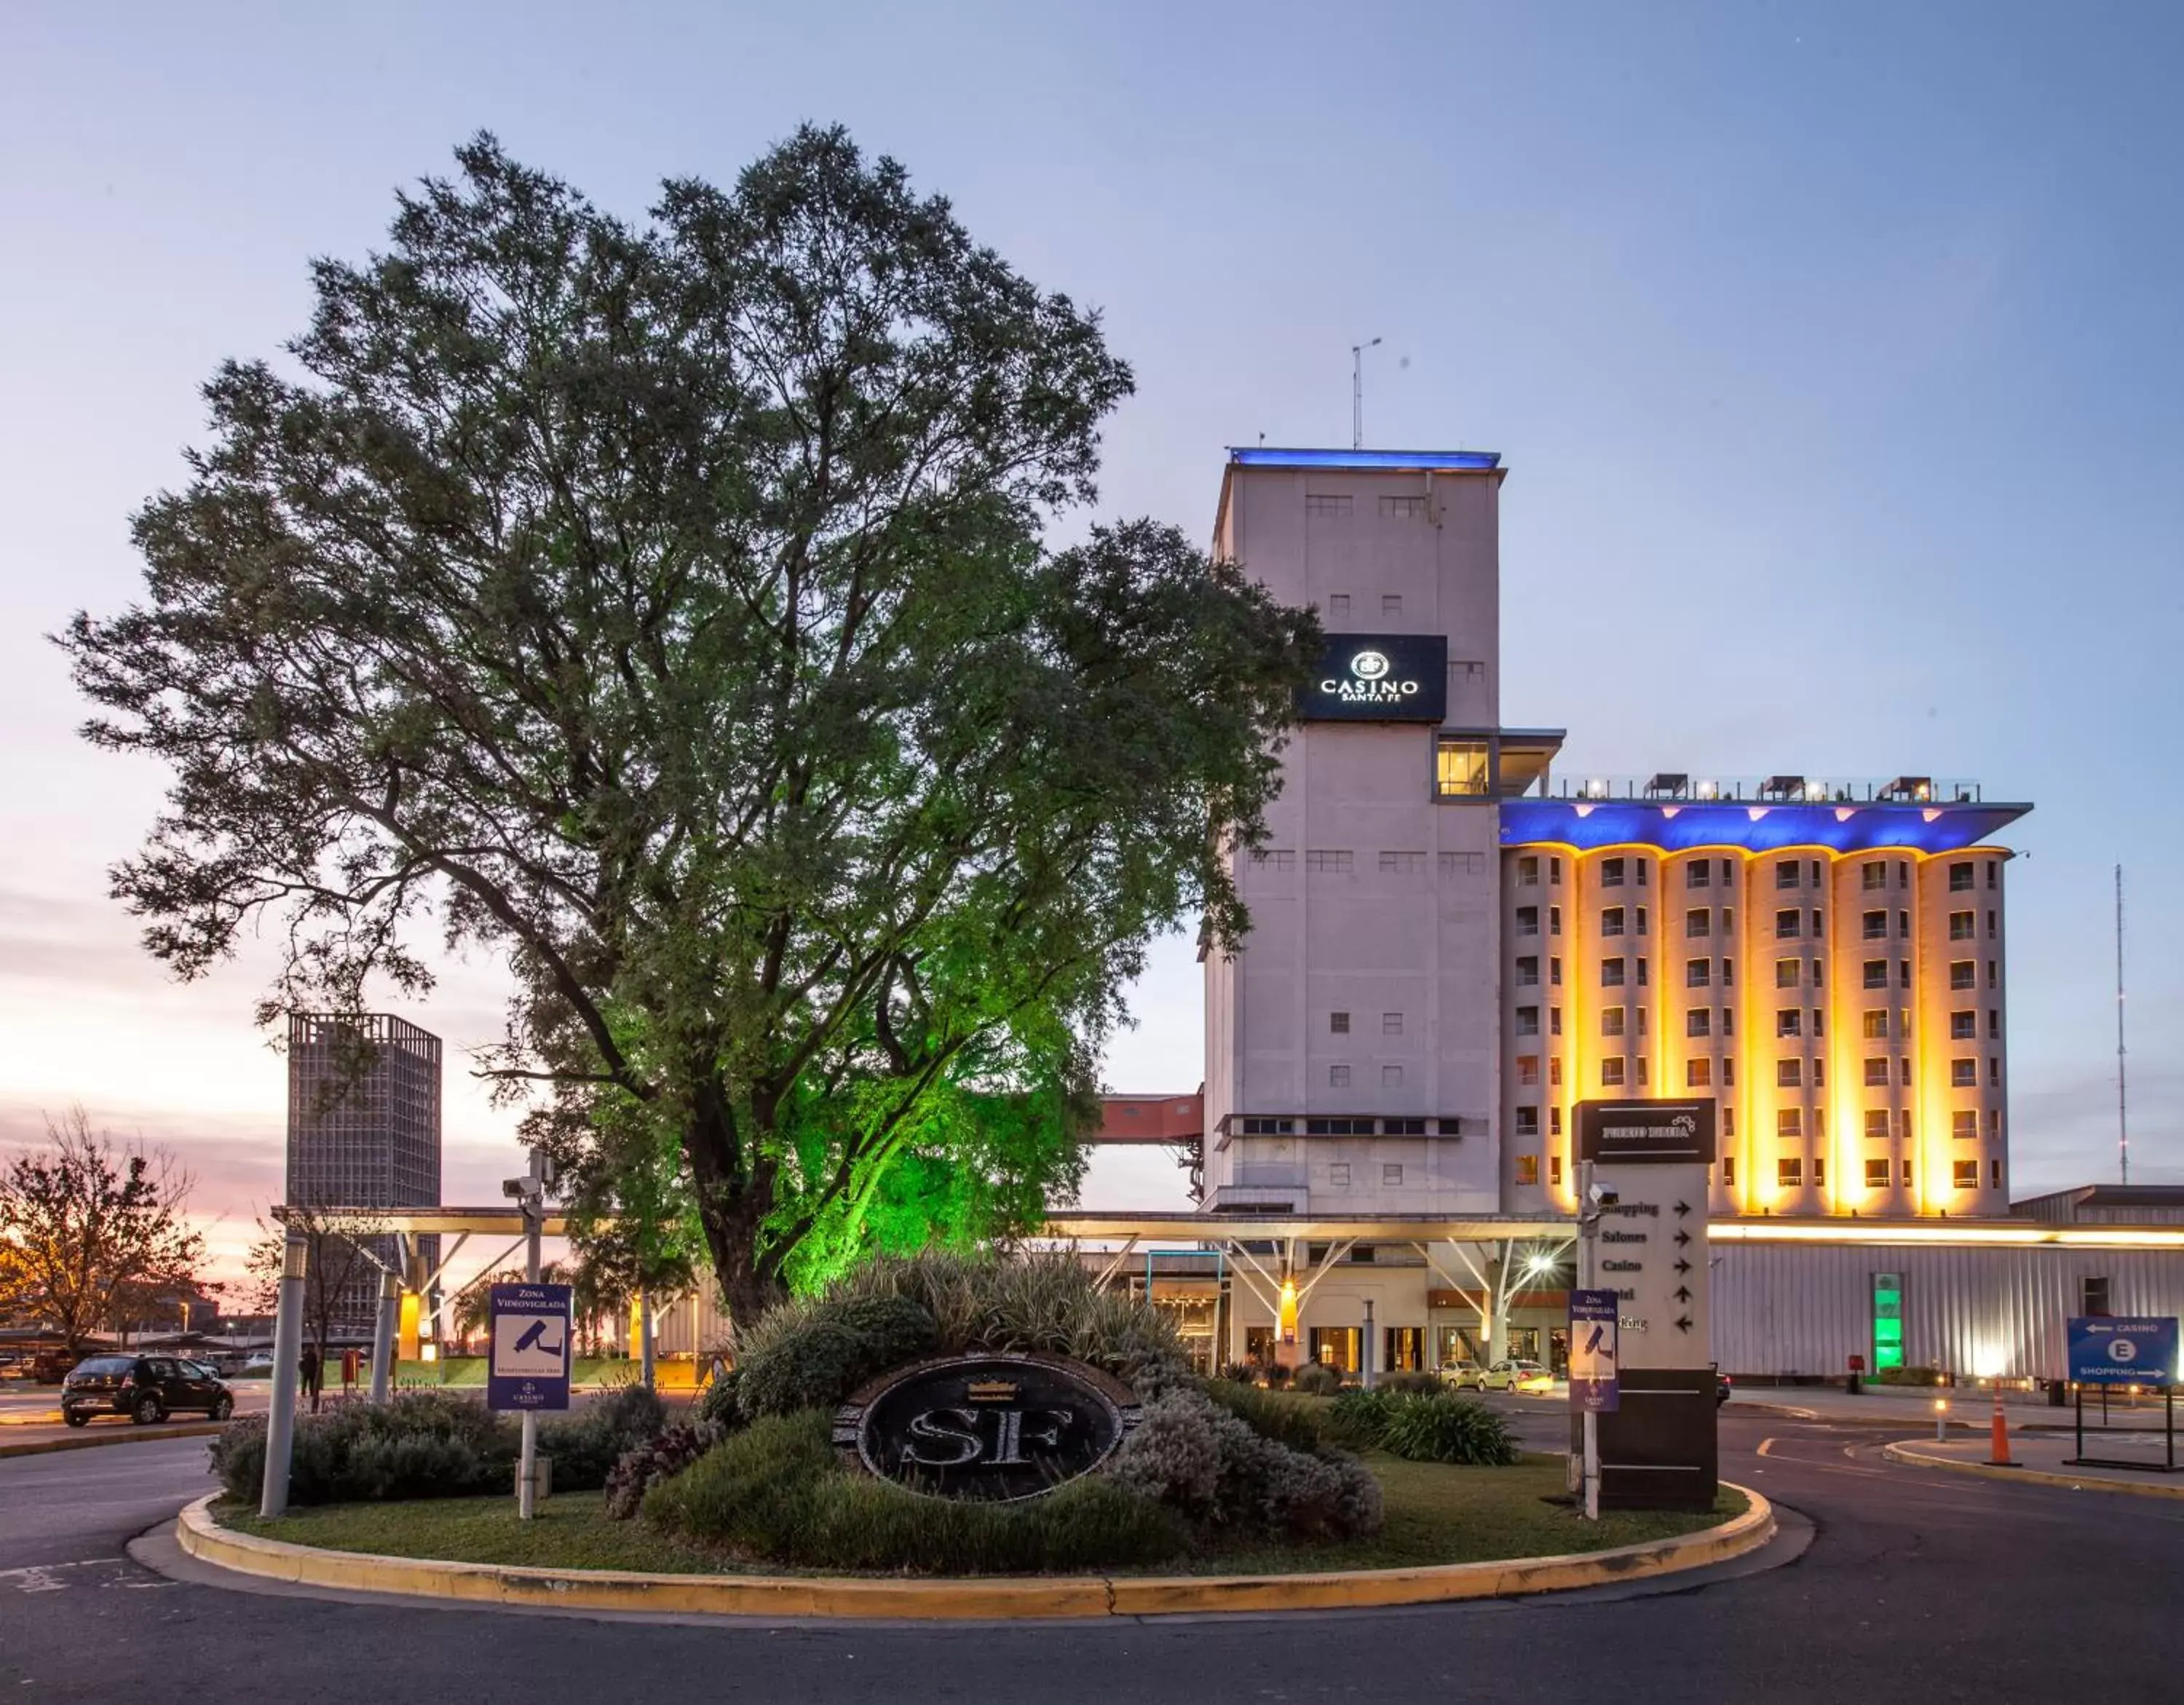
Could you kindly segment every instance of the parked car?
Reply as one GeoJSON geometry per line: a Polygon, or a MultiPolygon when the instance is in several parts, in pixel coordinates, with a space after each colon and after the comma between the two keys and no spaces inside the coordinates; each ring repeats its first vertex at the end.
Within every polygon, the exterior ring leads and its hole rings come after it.
{"type": "Polygon", "coordinates": [[[1530,1392],[1546,1391],[1552,1387],[1552,1376],[1544,1364],[1522,1358],[1496,1361],[1479,1379],[1479,1389],[1485,1390],[1502,1390],[1530,1392]]]}
{"type": "Polygon", "coordinates": [[[1733,1394],[1731,1377],[1717,1368],[1714,1371],[1716,1402],[1718,1408],[1730,1400],[1733,1394]]]}
{"type": "Polygon", "coordinates": [[[103,1354],[92,1357],[77,1365],[64,1380],[61,1403],[64,1420],[70,1427],[83,1427],[95,1414],[127,1414],[137,1425],[156,1423],[176,1412],[202,1412],[215,1420],[226,1421],[234,1412],[233,1396],[226,1384],[209,1368],[183,1358],[159,1355],[103,1354]]]}
{"type": "Polygon", "coordinates": [[[1452,1390],[1484,1389],[1482,1384],[1485,1371],[1477,1361],[1467,1358],[1443,1363],[1440,1370],[1441,1380],[1452,1390]]]}

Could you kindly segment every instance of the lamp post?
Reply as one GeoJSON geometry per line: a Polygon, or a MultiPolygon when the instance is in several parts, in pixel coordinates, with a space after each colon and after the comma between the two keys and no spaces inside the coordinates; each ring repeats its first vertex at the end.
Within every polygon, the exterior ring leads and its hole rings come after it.
{"type": "MultiPolygon", "coordinates": [[[[504,1182],[504,1193],[517,1200],[525,1222],[526,1239],[526,1282],[534,1284],[539,1281],[545,1190],[553,1179],[552,1162],[541,1151],[532,1150],[526,1175],[504,1182]]],[[[537,1444],[538,1429],[536,1412],[526,1408],[521,1416],[521,1450],[517,1480],[519,1519],[527,1521],[535,1518],[538,1485],[537,1444]]]]}

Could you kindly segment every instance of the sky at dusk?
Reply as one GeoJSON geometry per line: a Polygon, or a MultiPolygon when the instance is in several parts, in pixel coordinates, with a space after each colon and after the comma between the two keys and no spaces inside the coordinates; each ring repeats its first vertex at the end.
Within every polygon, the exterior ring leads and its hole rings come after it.
{"type": "MultiPolygon", "coordinates": [[[[669,174],[725,180],[803,120],[844,123],[1042,286],[1098,305],[1139,388],[1109,424],[1100,515],[1150,515],[1209,534],[1224,445],[1348,443],[1351,345],[1368,337],[1367,443],[1503,453],[1503,722],[1568,728],[1564,772],[1964,776],[2037,809],[2013,832],[2009,986],[2016,1194],[2114,1175],[2114,864],[2129,881],[2134,1176],[2184,1182],[2180,788],[2161,743],[2184,723],[2176,655],[2184,634],[2184,346],[2176,332],[2184,8],[1962,3],[1210,6],[72,6],[20,0],[0,31],[0,1146],[70,1105],[183,1154],[226,1255],[280,1188],[284,1068],[251,1022],[270,951],[179,989],[142,953],[103,874],[149,823],[161,775],[86,748],[54,632],[78,606],[110,614],[136,594],[127,518],[203,437],[198,387],[222,358],[270,355],[308,317],[307,259],[376,247],[399,186],[449,169],[451,147],[480,128],[632,219],[669,174]]],[[[448,1039],[448,1198],[487,1200],[518,1163],[512,1123],[464,1074],[461,1052],[498,1033],[498,969],[451,964],[432,1001],[399,1011],[448,1039]]],[[[1190,1089],[1201,1076],[1198,967],[1184,937],[1161,949],[1106,1068],[1117,1089],[1190,1089]]],[[[1121,1206],[1175,1195],[1164,1157],[1103,1162],[1088,1198],[1121,1206]]]]}

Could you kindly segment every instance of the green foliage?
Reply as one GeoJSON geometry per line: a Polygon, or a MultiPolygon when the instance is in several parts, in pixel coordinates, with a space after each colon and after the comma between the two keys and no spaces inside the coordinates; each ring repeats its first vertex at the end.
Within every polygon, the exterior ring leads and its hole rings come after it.
{"type": "Polygon", "coordinates": [[[744,1418],[738,1399],[741,1373],[740,1367],[727,1368],[710,1382],[696,1400],[694,1406],[695,1420],[700,1424],[714,1426],[726,1432],[740,1425],[744,1418]]]}
{"type": "Polygon", "coordinates": [[[1145,1405],[1142,1421],[1116,1454],[1111,1476],[1139,1495],[1169,1506],[1201,1525],[1268,1533],[1293,1541],[1353,1538],[1378,1530],[1384,1517],[1378,1484],[1357,1459],[1337,1452],[1298,1451],[1265,1435],[1201,1390],[1180,1385],[1145,1405]]]}
{"type": "Polygon", "coordinates": [[[632,1384],[598,1399],[580,1410],[541,1420],[538,1450],[553,1459],[552,1485],[557,1490],[591,1490],[604,1487],[616,1466],[626,1454],[658,1435],[666,1424],[666,1411],[655,1391],[639,1384],[632,1384]]]}
{"type": "Polygon", "coordinates": [[[1332,1396],[1343,1387],[1343,1376],[1340,1370],[1324,1362],[1313,1361],[1306,1362],[1298,1368],[1292,1377],[1293,1389],[1301,1393],[1316,1396],[1332,1396]]]}
{"type": "Polygon", "coordinates": [[[1080,1262],[1066,1253],[975,1256],[932,1250],[911,1257],[875,1259],[844,1275],[822,1296],[783,1303],[745,1329],[740,1339],[736,1405],[748,1417],[836,1405],[865,1380],[924,1355],[982,1350],[1056,1354],[1112,1371],[1145,1395],[1181,1376],[1186,1362],[1170,1318],[1141,1299],[1099,1288],[1080,1262]]]}
{"type": "Polygon", "coordinates": [[[1043,1497],[1011,1503],[986,1504],[924,1497],[841,1466],[830,1445],[830,1417],[816,1411],[760,1418],[645,1496],[645,1518],[680,1534],[720,1546],[734,1557],[794,1567],[891,1573],[978,1574],[1073,1570],[1156,1563],[1183,1552],[1189,1532],[1178,1515],[1100,1475],[1084,1476],[1043,1497]]]}
{"type": "Polygon", "coordinates": [[[595,1229],[619,1204],[643,1227],[634,1266],[682,1255],[694,1215],[734,1318],[751,1321],[791,1287],[816,1289],[866,1251],[970,1243],[1021,1227],[1078,1178],[1100,1047],[1153,934],[1194,917],[1225,948],[1247,927],[1228,852],[1258,839],[1318,626],[1168,527],[1130,521],[1046,543],[1095,493],[1101,421],[1133,387],[1092,314],[1021,277],[890,160],[867,161],[843,131],[805,128],[723,187],[671,181],[642,226],[611,216],[482,136],[457,152],[460,174],[401,198],[386,254],[315,263],[312,322],[278,359],[229,362],[206,385],[211,442],[134,520],[146,600],[110,619],[79,614],[64,637],[98,745],[164,763],[171,784],[144,847],[113,875],[154,955],[192,978],[261,934],[284,955],[261,1012],[364,1008],[376,984],[426,989],[420,933],[504,956],[517,988],[504,1045],[485,1064],[507,1087],[552,1086],[525,1134],[554,1151],[595,1229]]]}
{"type": "Polygon", "coordinates": [[[1329,1407],[1329,1425],[1334,1435],[1357,1448],[1376,1447],[1409,1460],[1487,1467],[1512,1466],[1519,1459],[1518,1446],[1504,1418],[1483,1404],[1446,1391],[1393,1391],[1381,1388],[1343,1392],[1329,1407]]]}
{"type": "Polygon", "coordinates": [[[1411,1395],[1435,1395],[1446,1388],[1437,1373],[1421,1370],[1395,1372],[1380,1376],[1375,1388],[1394,1393],[1411,1395]]]}
{"type": "Polygon", "coordinates": [[[1932,1387],[1940,1385],[1944,1379],[1941,1369],[1929,1366],[1900,1365],[1882,1370],[1869,1377],[1879,1384],[1918,1387],[1932,1387]]]}
{"type": "MultiPolygon", "coordinates": [[[[465,1496],[511,1489],[519,1441],[516,1426],[476,1401],[436,1391],[404,1393],[383,1405],[345,1401],[319,1414],[297,1416],[291,1461],[289,1500],[298,1506],[360,1501],[465,1496]]],[[[212,1467],[231,1497],[254,1500],[262,1484],[265,1449],[265,1418],[256,1415],[232,1421],[210,1444],[212,1467]]]]}
{"type": "MultiPolygon", "coordinates": [[[[1340,1436],[1331,1430],[1329,1412],[1318,1404],[1297,1400],[1281,1393],[1224,1379],[1207,1384],[1205,1394],[1220,1407],[1241,1419],[1256,1432],[1297,1451],[1314,1451],[1340,1436]]],[[[1344,1400],[1338,1398],[1334,1407],[1338,1412],[1344,1400]]]]}
{"type": "Polygon", "coordinates": [[[695,1423],[671,1425],[629,1449],[618,1460],[605,1478],[603,1508],[609,1518],[626,1520],[637,1515],[649,1489],[684,1471],[727,1436],[727,1429],[718,1423],[700,1419],[695,1423]]]}

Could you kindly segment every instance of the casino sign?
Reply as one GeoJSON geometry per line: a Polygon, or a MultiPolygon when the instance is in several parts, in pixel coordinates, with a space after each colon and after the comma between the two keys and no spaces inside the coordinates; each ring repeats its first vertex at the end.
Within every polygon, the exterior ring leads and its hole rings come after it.
{"type": "Polygon", "coordinates": [[[1052,1356],[977,1351],[917,1362],[879,1376],[853,1394],[835,1416],[833,1440],[844,1459],[918,1493],[969,1501],[1000,1502],[1041,1496],[1100,1465],[1138,1423],[1141,1406],[1128,1388],[1098,1368],[1052,1356]]]}
{"type": "Polygon", "coordinates": [[[1447,641],[1444,635],[1347,634],[1325,635],[1325,649],[1309,683],[1299,692],[1298,715],[1305,721],[1441,722],[1446,707],[1447,641]]]}

